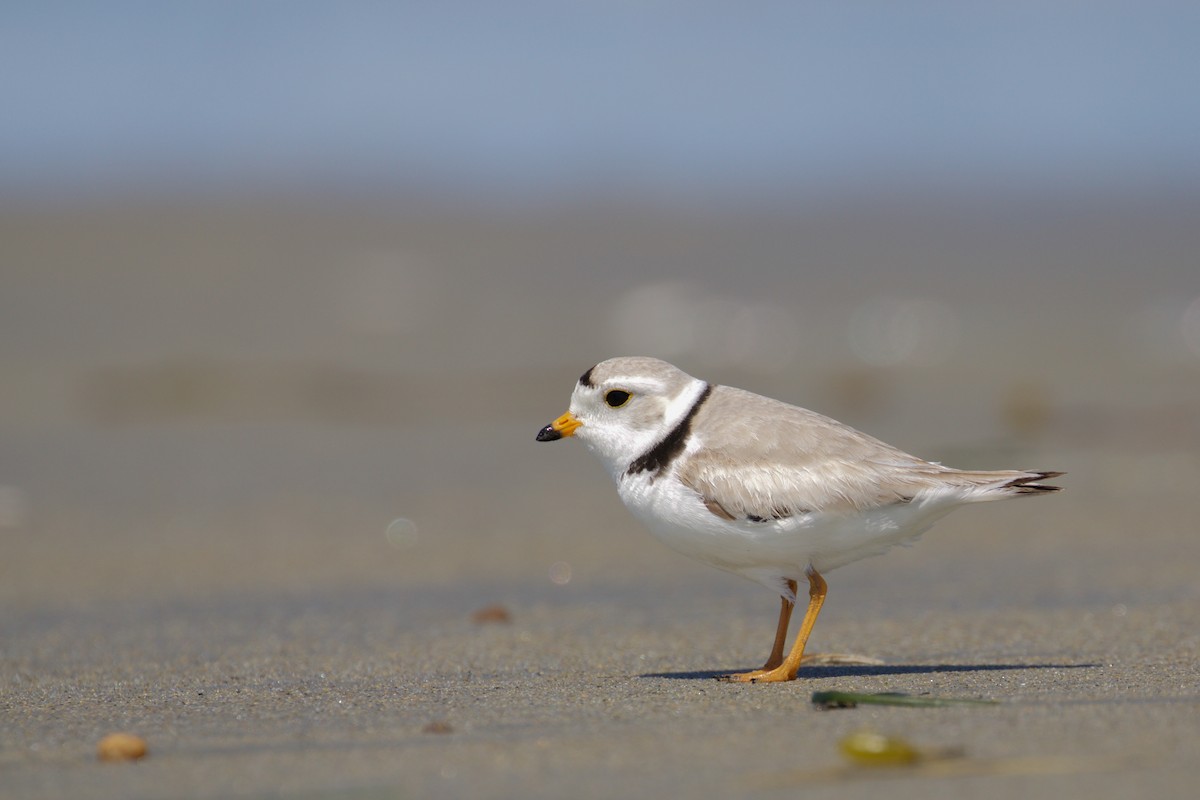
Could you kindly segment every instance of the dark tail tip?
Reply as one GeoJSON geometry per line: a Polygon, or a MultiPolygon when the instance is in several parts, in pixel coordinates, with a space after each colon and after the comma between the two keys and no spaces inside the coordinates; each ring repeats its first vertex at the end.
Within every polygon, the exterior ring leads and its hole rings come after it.
{"type": "Polygon", "coordinates": [[[1041,471],[1028,473],[1005,484],[1005,488],[1012,488],[1016,494],[1024,493],[1037,494],[1057,492],[1062,490],[1061,486],[1037,483],[1042,480],[1053,479],[1066,473],[1058,471],[1041,471]]]}

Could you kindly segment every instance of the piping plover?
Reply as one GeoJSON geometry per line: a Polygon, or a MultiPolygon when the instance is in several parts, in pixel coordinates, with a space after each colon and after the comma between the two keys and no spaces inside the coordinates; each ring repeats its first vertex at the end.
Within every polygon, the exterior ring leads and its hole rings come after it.
{"type": "Polygon", "coordinates": [[[574,437],[583,441],[609,469],[624,503],[670,548],[762,584],[782,596],[781,609],[771,654],[761,669],[725,676],[729,680],[756,682],[788,681],[796,677],[808,638],[827,593],[822,573],[917,538],[941,517],[963,504],[1059,491],[1060,487],[1040,483],[1063,473],[1044,471],[961,471],[917,458],[820,414],[733,387],[708,384],[663,361],[645,357],[621,357],[599,363],[579,377],[567,412],[537,433],[538,442],[574,437]],[[783,657],[788,625],[801,577],[810,585],[807,611],[790,653],[783,657]]]}

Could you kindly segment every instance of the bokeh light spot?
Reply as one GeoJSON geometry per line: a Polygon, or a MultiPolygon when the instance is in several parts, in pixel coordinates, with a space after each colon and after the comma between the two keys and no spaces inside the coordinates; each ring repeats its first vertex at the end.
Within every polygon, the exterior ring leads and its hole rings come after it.
{"type": "Polygon", "coordinates": [[[957,319],[953,311],[942,303],[926,298],[898,297],[876,297],[864,303],[852,314],[848,333],[851,349],[863,362],[876,366],[893,366],[905,364],[933,364],[942,362],[950,355],[958,329],[957,319]]]}
{"type": "Polygon", "coordinates": [[[1192,301],[1183,314],[1180,323],[1180,330],[1185,344],[1193,355],[1200,357],[1200,295],[1192,301]]]}
{"type": "Polygon", "coordinates": [[[385,534],[388,543],[395,547],[402,549],[408,549],[416,546],[419,539],[419,533],[416,523],[409,519],[401,517],[394,520],[387,527],[385,534]]]}
{"type": "Polygon", "coordinates": [[[558,561],[551,565],[548,572],[550,581],[558,585],[565,585],[570,582],[572,575],[572,570],[570,564],[564,561],[558,561]]]}
{"type": "Polygon", "coordinates": [[[0,485],[0,528],[18,528],[24,526],[27,516],[27,500],[24,492],[18,487],[6,485],[0,485]]]}

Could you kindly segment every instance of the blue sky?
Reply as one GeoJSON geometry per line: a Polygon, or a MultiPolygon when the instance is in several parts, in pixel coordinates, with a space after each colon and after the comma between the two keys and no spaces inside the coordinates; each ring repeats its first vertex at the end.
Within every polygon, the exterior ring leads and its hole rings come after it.
{"type": "Polygon", "coordinates": [[[0,7],[0,194],[84,192],[143,185],[179,190],[259,184],[388,188],[432,187],[495,194],[576,191],[716,192],[801,191],[895,181],[943,185],[1200,183],[1200,4],[1177,2],[929,2],[731,3],[613,0],[609,2],[403,3],[180,2],[7,3],[0,7]]]}

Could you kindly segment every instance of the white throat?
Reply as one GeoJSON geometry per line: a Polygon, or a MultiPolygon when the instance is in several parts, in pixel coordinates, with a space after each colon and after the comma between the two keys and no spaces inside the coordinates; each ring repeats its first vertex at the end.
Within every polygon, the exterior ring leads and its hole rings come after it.
{"type": "Polygon", "coordinates": [[[693,379],[683,390],[665,404],[661,426],[651,429],[641,430],[608,428],[601,431],[589,431],[586,425],[580,429],[577,435],[602,461],[617,484],[621,483],[623,477],[633,461],[652,449],[674,430],[687,416],[708,386],[704,380],[693,379]]]}

